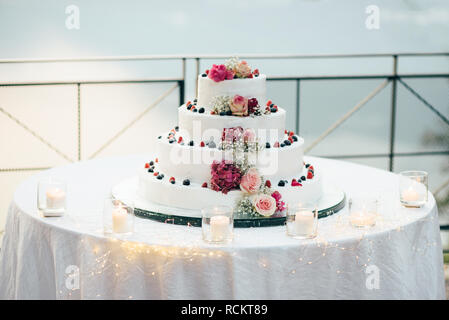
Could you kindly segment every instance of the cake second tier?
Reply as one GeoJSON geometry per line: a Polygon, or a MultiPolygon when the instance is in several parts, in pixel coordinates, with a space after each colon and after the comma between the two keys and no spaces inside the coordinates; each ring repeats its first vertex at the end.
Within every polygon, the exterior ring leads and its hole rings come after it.
{"type": "Polygon", "coordinates": [[[268,114],[263,114],[259,116],[252,116],[240,117],[229,115],[220,115],[195,112],[188,110],[186,105],[182,105],[178,110],[179,127],[185,132],[189,139],[203,141],[209,141],[212,136],[215,142],[220,141],[222,134],[224,128],[241,127],[245,129],[249,128],[253,129],[257,137],[260,142],[268,142],[273,143],[281,140],[285,132],[285,123],[286,113],[284,109],[278,108],[277,112],[268,114]]]}

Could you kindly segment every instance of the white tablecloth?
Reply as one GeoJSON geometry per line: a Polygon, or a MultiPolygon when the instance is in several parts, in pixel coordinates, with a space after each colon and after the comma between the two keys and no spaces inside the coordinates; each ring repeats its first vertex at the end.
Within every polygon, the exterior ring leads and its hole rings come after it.
{"type": "Polygon", "coordinates": [[[375,299],[445,299],[442,252],[435,200],[431,195],[428,204],[420,209],[404,209],[397,202],[397,176],[380,170],[344,162],[316,158],[310,159],[323,173],[326,181],[341,186],[349,195],[356,191],[364,190],[381,197],[380,219],[373,229],[359,230],[349,227],[347,207],[336,215],[319,220],[319,236],[312,240],[295,240],[286,236],[284,227],[236,229],[234,242],[224,247],[202,243],[200,228],[165,224],[139,218],[136,219],[136,232],[124,240],[103,236],[101,207],[104,199],[114,184],[135,174],[149,156],[129,156],[124,157],[82,162],[45,171],[25,181],[17,190],[10,206],[0,260],[0,298],[9,299],[107,299],[375,299]],[[69,186],[69,212],[62,218],[42,218],[36,210],[36,182],[45,175],[67,179],[69,186]]]}

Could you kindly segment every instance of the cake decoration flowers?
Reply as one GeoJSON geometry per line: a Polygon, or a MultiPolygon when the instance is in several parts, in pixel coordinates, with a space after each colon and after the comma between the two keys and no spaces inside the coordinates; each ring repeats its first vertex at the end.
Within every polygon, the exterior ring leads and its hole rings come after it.
{"type": "Polygon", "coordinates": [[[257,77],[260,75],[258,68],[253,71],[252,72],[251,68],[245,60],[240,60],[236,57],[228,60],[223,64],[217,65],[213,64],[212,68],[207,70],[202,76],[204,77],[206,76],[210,79],[216,82],[219,82],[227,80],[231,80],[237,78],[241,79],[257,77]]]}
{"type": "Polygon", "coordinates": [[[250,168],[246,173],[241,179],[240,185],[240,189],[244,192],[251,194],[258,192],[262,183],[262,180],[256,168],[250,168]]]}
{"type": "Polygon", "coordinates": [[[211,189],[216,191],[220,191],[226,195],[229,191],[238,189],[241,181],[241,172],[240,168],[231,161],[223,160],[221,161],[214,161],[211,166],[211,179],[210,183],[211,189]]]}
{"type": "Polygon", "coordinates": [[[230,104],[230,109],[232,113],[232,115],[239,116],[244,116],[248,115],[248,99],[244,98],[245,97],[238,95],[236,95],[231,99],[230,104]]]}
{"type": "Polygon", "coordinates": [[[252,201],[254,206],[257,213],[263,216],[268,217],[274,214],[276,210],[276,201],[272,196],[264,194],[260,194],[253,197],[252,201]]]}

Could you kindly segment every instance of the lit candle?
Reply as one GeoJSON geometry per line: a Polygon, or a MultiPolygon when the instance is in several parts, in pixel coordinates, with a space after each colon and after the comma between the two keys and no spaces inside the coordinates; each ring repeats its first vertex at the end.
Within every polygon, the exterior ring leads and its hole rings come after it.
{"type": "Polygon", "coordinates": [[[46,208],[49,209],[61,209],[65,207],[66,195],[66,193],[62,190],[58,188],[49,188],[46,192],[46,208]]]}
{"type": "Polygon", "coordinates": [[[295,216],[294,227],[297,235],[312,235],[314,230],[314,221],[315,223],[314,213],[311,211],[303,211],[295,214],[295,216]]]}
{"type": "Polygon", "coordinates": [[[376,214],[369,212],[363,211],[359,211],[351,214],[350,219],[351,224],[356,227],[366,227],[375,225],[376,221],[376,214]]]}
{"type": "Polygon", "coordinates": [[[212,216],[210,219],[210,231],[212,239],[212,241],[223,241],[228,239],[230,220],[230,218],[226,216],[220,215],[216,215],[218,216],[212,216]]]}
{"type": "Polygon", "coordinates": [[[113,232],[116,233],[125,233],[130,231],[130,230],[128,222],[128,214],[127,210],[121,207],[115,207],[112,211],[112,222],[113,232]]]}
{"type": "Polygon", "coordinates": [[[414,188],[410,187],[409,188],[405,190],[401,193],[401,197],[403,201],[408,202],[414,202],[420,200],[420,195],[414,188]]]}

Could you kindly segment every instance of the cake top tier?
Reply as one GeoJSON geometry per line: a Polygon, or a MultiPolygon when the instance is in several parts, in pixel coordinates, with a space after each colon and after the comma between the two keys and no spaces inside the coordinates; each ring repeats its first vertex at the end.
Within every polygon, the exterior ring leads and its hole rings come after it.
{"type": "Polygon", "coordinates": [[[237,95],[243,97],[248,100],[251,99],[256,99],[259,104],[263,105],[266,101],[266,76],[259,73],[258,69],[252,70],[245,60],[243,61],[233,58],[220,65],[215,64],[203,74],[199,75],[198,82],[198,107],[203,107],[208,110],[213,110],[217,103],[217,99],[229,98],[233,98],[237,95]]]}

